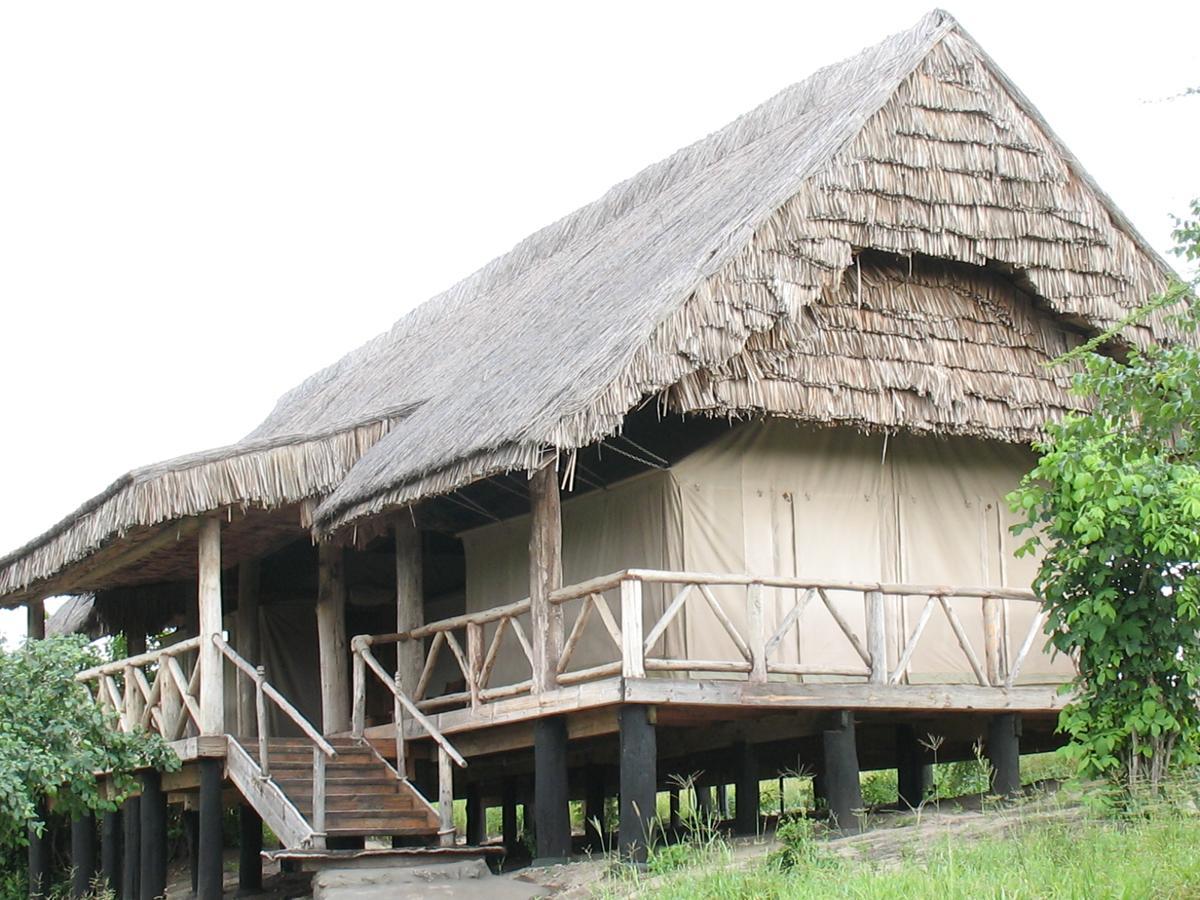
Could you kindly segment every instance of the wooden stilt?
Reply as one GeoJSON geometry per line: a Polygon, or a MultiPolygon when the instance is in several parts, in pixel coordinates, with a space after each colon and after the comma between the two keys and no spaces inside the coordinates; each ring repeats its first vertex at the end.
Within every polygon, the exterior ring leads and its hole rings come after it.
{"type": "Polygon", "coordinates": [[[27,604],[27,639],[32,640],[41,640],[45,638],[45,609],[43,600],[30,600],[27,604]]]}
{"type": "Polygon", "coordinates": [[[219,759],[204,758],[199,761],[200,777],[198,861],[197,897],[201,900],[220,900],[223,888],[223,849],[222,764],[219,759]]]}
{"type": "Polygon", "coordinates": [[[584,828],[586,839],[586,846],[594,853],[603,851],[608,827],[606,818],[605,799],[606,779],[604,766],[589,764],[585,769],[584,828]]]}
{"type": "Polygon", "coordinates": [[[618,830],[618,844],[622,860],[638,864],[646,863],[656,817],[657,759],[657,743],[652,708],[641,705],[623,705],[619,713],[620,772],[620,814],[618,830]]]}
{"type": "Polygon", "coordinates": [[[323,733],[328,735],[348,731],[350,727],[350,696],[348,670],[350,655],[347,641],[345,616],[346,592],[344,573],[344,548],[326,542],[319,546],[319,569],[317,615],[323,733]]]}
{"type": "Polygon", "coordinates": [[[556,666],[563,647],[562,606],[549,603],[549,593],[562,586],[561,546],[562,541],[560,496],[554,463],[547,463],[530,478],[531,525],[529,549],[530,573],[530,609],[533,643],[532,679],[534,691],[551,690],[557,685],[556,666]]]}
{"type": "MultiPolygon", "coordinates": [[[[259,615],[260,565],[258,560],[249,560],[238,564],[238,603],[236,621],[235,648],[242,657],[256,665],[262,662],[259,615]]],[[[250,739],[257,736],[256,694],[252,680],[244,675],[238,678],[237,734],[250,739]]]]}
{"type": "Polygon", "coordinates": [[[187,844],[189,868],[191,880],[191,889],[193,894],[198,893],[199,871],[199,812],[195,809],[185,809],[182,814],[182,822],[185,840],[187,844]]]}
{"type": "Polygon", "coordinates": [[[693,786],[695,808],[700,821],[706,825],[711,822],[714,812],[714,803],[713,788],[710,786],[693,786]]]}
{"type": "Polygon", "coordinates": [[[469,782],[466,786],[465,794],[466,818],[466,844],[473,846],[481,846],[486,836],[486,810],[484,806],[482,787],[478,782],[469,782]]]}
{"type": "Polygon", "coordinates": [[[167,797],[162,788],[161,774],[155,770],[145,770],[141,776],[142,788],[140,803],[140,824],[141,838],[140,859],[141,867],[139,893],[140,900],[156,900],[165,894],[167,870],[167,797]]]}
{"type": "Polygon", "coordinates": [[[238,879],[240,891],[250,893],[261,891],[263,880],[263,862],[261,854],[263,847],[263,825],[261,817],[250,805],[243,803],[239,805],[239,827],[240,845],[238,879]]]}
{"type": "Polygon", "coordinates": [[[141,851],[141,834],[140,797],[131,797],[126,800],[122,808],[123,839],[122,844],[123,854],[121,880],[119,895],[123,900],[136,900],[140,899],[141,851]]]}
{"type": "Polygon", "coordinates": [[[224,659],[213,638],[222,634],[221,549],[221,524],[219,519],[207,518],[202,521],[198,535],[199,550],[198,555],[198,634],[202,638],[199,650],[200,680],[200,731],[202,735],[219,735],[225,733],[224,712],[224,659]]]}
{"type": "Polygon", "coordinates": [[[727,784],[722,783],[715,786],[715,802],[716,810],[721,819],[725,821],[729,817],[728,794],[727,784]]]}
{"type": "Polygon", "coordinates": [[[507,778],[504,783],[502,802],[502,839],[508,855],[513,856],[518,846],[517,791],[517,786],[513,778],[507,778]]]}
{"type": "Polygon", "coordinates": [[[102,884],[116,895],[121,889],[122,850],[123,836],[123,821],[122,810],[104,812],[101,823],[100,848],[102,884]]]}
{"type": "Polygon", "coordinates": [[[823,769],[823,783],[833,826],[845,833],[858,833],[860,826],[858,812],[862,807],[861,789],[854,720],[852,712],[844,711],[838,714],[838,719],[835,727],[823,733],[824,764],[823,769]]]}
{"type": "MultiPolygon", "coordinates": [[[[424,625],[422,535],[413,523],[410,514],[404,512],[398,518],[395,525],[396,619],[398,633],[403,633],[424,625]]],[[[424,662],[424,641],[412,640],[397,643],[397,670],[400,684],[409,694],[414,691],[419,681],[424,662]]]]}
{"type": "Polygon", "coordinates": [[[757,755],[754,745],[744,741],[737,744],[736,751],[737,779],[736,784],[735,833],[743,835],[756,835],[759,831],[760,790],[757,755]]]}
{"type": "Polygon", "coordinates": [[[900,808],[917,809],[924,800],[929,788],[927,779],[928,767],[925,762],[923,748],[920,744],[914,728],[909,725],[901,725],[896,728],[895,735],[898,796],[900,808]]]}
{"type": "Polygon", "coordinates": [[[571,837],[568,794],[567,749],[568,742],[565,718],[557,715],[536,720],[534,728],[534,766],[535,776],[534,799],[534,827],[537,843],[537,864],[547,864],[568,859],[571,852],[571,837]]]}
{"type": "Polygon", "coordinates": [[[1020,716],[1009,713],[992,716],[989,721],[985,749],[992,768],[992,793],[1005,797],[1017,796],[1021,790],[1019,745],[1020,727],[1020,716]]]}
{"type": "Polygon", "coordinates": [[[31,826],[28,831],[28,875],[29,897],[34,898],[49,897],[51,887],[50,856],[51,844],[47,808],[44,803],[40,805],[39,816],[45,825],[40,835],[31,826]]]}
{"type": "Polygon", "coordinates": [[[73,819],[71,823],[71,898],[83,898],[90,893],[96,873],[96,823],[94,815],[86,814],[73,819]]]}
{"type": "Polygon", "coordinates": [[[682,826],[680,796],[680,789],[677,787],[671,787],[668,793],[669,827],[671,834],[676,838],[682,833],[682,826]]]}

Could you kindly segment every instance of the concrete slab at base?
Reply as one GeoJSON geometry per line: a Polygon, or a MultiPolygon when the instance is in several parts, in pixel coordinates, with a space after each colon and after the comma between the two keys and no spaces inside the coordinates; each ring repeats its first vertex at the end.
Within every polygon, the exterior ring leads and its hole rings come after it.
{"type": "Polygon", "coordinates": [[[393,898],[476,898],[486,895],[489,900],[525,900],[549,894],[545,888],[493,875],[482,859],[458,859],[447,857],[414,863],[396,862],[381,865],[382,858],[372,859],[373,865],[323,868],[312,877],[312,900],[389,900],[393,898]]]}

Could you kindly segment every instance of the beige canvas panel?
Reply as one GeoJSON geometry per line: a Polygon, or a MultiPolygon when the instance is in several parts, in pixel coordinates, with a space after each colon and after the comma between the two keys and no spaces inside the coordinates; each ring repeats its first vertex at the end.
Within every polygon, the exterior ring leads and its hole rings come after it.
{"type": "MultiPolygon", "coordinates": [[[[669,473],[661,470],[640,475],[610,487],[563,500],[562,513],[564,585],[627,568],[640,567],[661,569],[679,561],[667,552],[667,545],[679,545],[677,503],[673,498],[675,488],[669,473]]],[[[524,516],[462,533],[466,556],[466,611],[481,611],[528,597],[528,560],[529,516],[524,516]]],[[[568,668],[574,670],[619,659],[619,652],[598,616],[593,614],[568,668]]],[[[530,677],[530,668],[513,633],[506,633],[491,682],[493,688],[530,677]]],[[[643,617],[647,631],[664,610],[664,587],[647,585],[643,602],[643,617]]],[[[574,600],[564,607],[564,629],[568,634],[583,604],[574,600]]],[[[670,652],[682,655],[681,623],[665,636],[670,652]]],[[[614,590],[605,595],[614,618],[621,621],[619,594],[614,590]]],[[[492,639],[496,625],[485,628],[485,648],[492,639]]],[[[519,620],[530,638],[528,614],[519,620]]]]}

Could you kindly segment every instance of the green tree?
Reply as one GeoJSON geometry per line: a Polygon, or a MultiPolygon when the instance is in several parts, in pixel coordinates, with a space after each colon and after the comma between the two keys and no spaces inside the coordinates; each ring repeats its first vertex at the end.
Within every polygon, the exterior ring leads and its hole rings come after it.
{"type": "MultiPolygon", "coordinates": [[[[1177,282],[1146,308],[1184,308],[1177,321],[1189,339],[1171,345],[1129,349],[1123,360],[1094,352],[1114,334],[1103,335],[1069,356],[1082,364],[1074,388],[1090,399],[1091,411],[1048,426],[1045,439],[1035,445],[1040,460],[1008,500],[1027,519],[1014,530],[1033,532],[1021,551],[1045,554],[1033,587],[1048,608],[1047,634],[1053,647],[1077,660],[1078,673],[1058,726],[1072,739],[1068,749],[1083,774],[1110,777],[1131,785],[1157,785],[1173,765],[1191,764],[1200,758],[1200,712],[1196,702],[1200,679],[1200,417],[1200,352],[1197,348],[1193,285],[1177,282]]],[[[1200,258],[1200,204],[1192,204],[1192,218],[1177,221],[1178,254],[1192,263],[1200,258]]]]}
{"type": "Polygon", "coordinates": [[[97,706],[75,674],[101,661],[80,636],[68,636],[28,642],[16,648],[0,650],[0,847],[11,848],[26,843],[26,825],[43,826],[38,811],[47,803],[67,815],[112,810],[134,786],[133,773],[138,769],[152,767],[167,771],[178,768],[179,760],[159,736],[144,732],[124,733],[116,729],[112,712],[97,706]],[[116,796],[101,796],[95,772],[112,771],[116,796]]]}

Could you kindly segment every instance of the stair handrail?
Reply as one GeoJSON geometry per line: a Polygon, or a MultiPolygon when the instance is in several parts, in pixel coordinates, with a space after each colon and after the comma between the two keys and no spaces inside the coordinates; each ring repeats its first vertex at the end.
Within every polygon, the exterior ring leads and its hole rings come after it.
{"type": "Polygon", "coordinates": [[[323,835],[325,831],[326,762],[337,755],[336,750],[287,698],[266,680],[264,667],[253,665],[243,657],[219,634],[214,634],[212,640],[225,657],[254,683],[256,695],[256,711],[258,738],[258,767],[263,778],[270,778],[269,757],[268,724],[266,713],[266,700],[270,699],[302,732],[313,744],[313,829],[316,834],[323,835]]]}
{"type": "Polygon", "coordinates": [[[359,635],[352,640],[353,662],[353,701],[352,734],[359,739],[364,739],[366,700],[366,668],[371,671],[393,696],[393,715],[395,728],[396,772],[399,778],[407,780],[407,771],[403,716],[406,710],[438,746],[438,782],[439,836],[443,845],[452,845],[455,839],[455,828],[453,822],[453,784],[451,761],[461,768],[466,768],[467,762],[448,739],[419,708],[414,700],[401,688],[399,672],[394,677],[388,674],[370,650],[372,639],[370,635],[359,635]]]}

